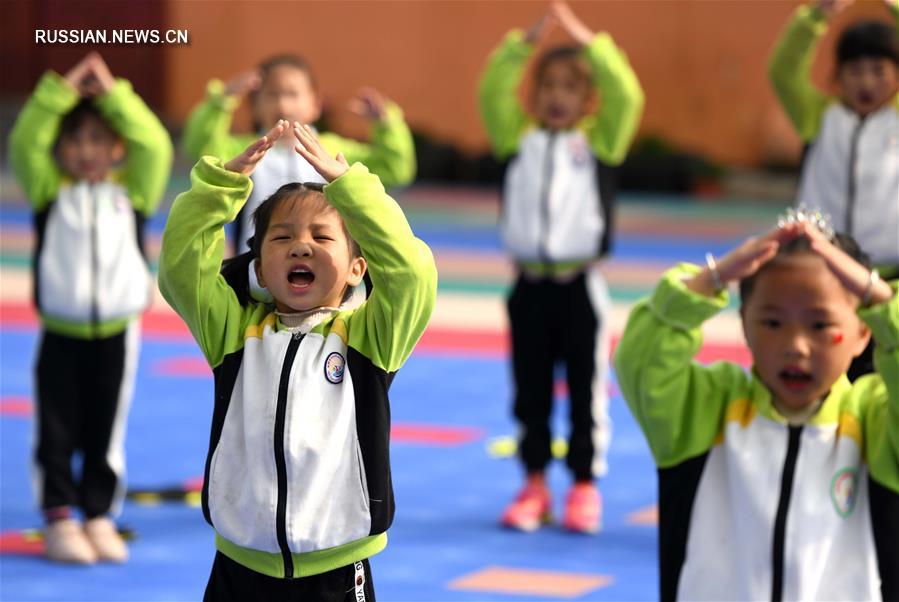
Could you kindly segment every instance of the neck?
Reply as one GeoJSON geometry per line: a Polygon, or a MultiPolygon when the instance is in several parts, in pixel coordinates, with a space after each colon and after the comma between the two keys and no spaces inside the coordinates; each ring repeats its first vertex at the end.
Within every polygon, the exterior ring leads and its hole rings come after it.
{"type": "Polygon", "coordinates": [[[279,320],[284,327],[291,331],[297,331],[304,334],[308,332],[335,312],[340,309],[336,307],[323,306],[295,312],[286,312],[276,311],[279,320]]]}
{"type": "Polygon", "coordinates": [[[791,425],[802,425],[807,423],[818,411],[823,403],[823,398],[800,408],[791,408],[786,406],[778,399],[772,397],[772,402],[777,412],[791,425]]]}

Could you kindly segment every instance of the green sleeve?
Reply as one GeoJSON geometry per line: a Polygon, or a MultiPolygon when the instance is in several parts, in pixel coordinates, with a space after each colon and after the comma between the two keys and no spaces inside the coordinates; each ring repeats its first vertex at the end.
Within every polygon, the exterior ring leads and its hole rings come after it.
{"type": "Polygon", "coordinates": [[[182,142],[185,153],[194,161],[205,155],[210,155],[227,160],[239,154],[257,138],[253,136],[232,135],[230,131],[234,111],[238,103],[237,99],[224,94],[224,84],[219,80],[211,80],[208,85],[205,99],[191,112],[185,125],[182,142]]]}
{"type": "Polygon", "coordinates": [[[505,159],[514,154],[517,150],[520,139],[528,124],[529,120],[518,99],[518,88],[521,82],[527,62],[533,50],[532,45],[525,41],[523,32],[519,30],[509,32],[499,46],[490,55],[487,66],[480,80],[478,94],[481,113],[494,155],[500,159],[505,159]]]}
{"type": "Polygon", "coordinates": [[[631,312],[614,357],[616,376],[624,397],[647,439],[657,465],[663,468],[673,466],[707,451],[711,446],[722,425],[727,402],[735,388],[748,379],[739,366],[724,362],[703,366],[692,359],[702,346],[701,324],[728,304],[725,291],[713,299],[688,291],[682,279],[700,271],[700,267],[683,264],[667,272],[650,298],[639,301],[631,312]]]}
{"type": "Polygon", "coordinates": [[[400,207],[386,194],[380,180],[357,162],[346,173],[324,188],[326,198],[340,213],[352,237],[359,244],[366,259],[373,286],[371,295],[350,318],[348,344],[369,358],[378,367],[389,372],[397,370],[409,356],[428,323],[436,300],[437,272],[431,251],[424,242],[415,237],[400,207]]]}
{"type": "Polygon", "coordinates": [[[253,184],[248,177],[224,169],[222,160],[204,156],[191,171],[191,189],[177,197],[170,211],[163,236],[159,262],[159,288],[164,298],[187,324],[211,366],[218,366],[226,355],[241,348],[246,326],[266,312],[265,305],[242,306],[231,288],[220,273],[225,246],[224,225],[233,220],[249,195],[253,184]]]}
{"type": "Polygon", "coordinates": [[[629,63],[626,54],[615,45],[610,35],[600,32],[585,49],[585,55],[593,76],[593,83],[601,99],[597,115],[587,123],[587,131],[592,150],[599,159],[608,165],[617,166],[623,162],[640,123],[644,104],[644,94],[636,75],[629,63]]]}
{"type": "Polygon", "coordinates": [[[134,208],[147,216],[152,215],[163,197],[171,170],[173,155],[173,146],[168,132],[157,117],[133,90],[131,84],[123,79],[118,79],[110,91],[96,98],[95,102],[100,112],[118,134],[123,138],[126,148],[126,157],[121,176],[134,208]]]}
{"type": "Polygon", "coordinates": [[[394,103],[387,103],[384,118],[374,124],[370,143],[366,144],[330,133],[321,133],[320,140],[331,155],[341,151],[350,164],[357,162],[363,163],[374,174],[380,178],[385,187],[408,185],[413,181],[416,173],[415,149],[412,134],[404,119],[403,113],[399,106],[394,103]]]}
{"type": "Polygon", "coordinates": [[[11,167],[35,211],[40,211],[56,196],[63,175],[56,162],[54,148],[63,116],[73,109],[79,101],[79,94],[63,77],[49,70],[41,78],[33,94],[28,100],[17,118],[10,134],[9,147],[11,167]]]}
{"type": "Polygon", "coordinates": [[[832,100],[816,88],[810,79],[816,46],[827,29],[827,23],[823,13],[813,6],[801,6],[797,10],[793,19],[789,22],[774,51],[769,64],[769,77],[776,93],[787,114],[804,142],[810,142],[817,137],[824,111],[832,100]]]}
{"type": "Polygon", "coordinates": [[[894,296],[889,302],[858,311],[860,315],[870,328],[876,344],[874,354],[875,368],[881,378],[859,379],[861,386],[869,385],[873,390],[864,397],[870,401],[865,407],[864,422],[865,453],[871,476],[875,481],[899,494],[899,282],[892,282],[894,296]]]}

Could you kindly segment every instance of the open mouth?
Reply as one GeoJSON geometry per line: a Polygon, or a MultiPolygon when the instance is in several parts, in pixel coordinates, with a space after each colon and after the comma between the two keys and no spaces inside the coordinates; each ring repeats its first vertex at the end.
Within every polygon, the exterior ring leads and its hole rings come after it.
{"type": "Polygon", "coordinates": [[[782,383],[790,390],[800,390],[809,385],[812,381],[812,374],[799,368],[790,367],[779,372],[778,376],[782,383]]]}
{"type": "Polygon", "coordinates": [[[315,275],[311,271],[306,268],[299,267],[291,270],[291,271],[288,275],[288,280],[292,287],[301,289],[309,287],[315,279],[315,275]]]}

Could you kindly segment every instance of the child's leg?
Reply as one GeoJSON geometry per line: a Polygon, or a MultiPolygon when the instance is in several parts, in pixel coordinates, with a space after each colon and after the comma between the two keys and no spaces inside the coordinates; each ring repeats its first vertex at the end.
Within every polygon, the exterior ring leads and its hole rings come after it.
{"type": "Polygon", "coordinates": [[[551,458],[551,435],[549,422],[553,403],[553,370],[557,355],[556,322],[566,310],[555,302],[553,291],[556,285],[550,282],[530,282],[520,276],[508,302],[508,306],[512,344],[512,364],[515,390],[514,413],[521,426],[521,436],[519,444],[519,454],[529,474],[543,472],[551,458]]]}
{"type": "Polygon", "coordinates": [[[93,341],[91,370],[85,375],[83,396],[85,400],[81,434],[81,444],[84,454],[82,477],[79,487],[79,494],[81,505],[88,519],[119,512],[125,491],[124,480],[125,463],[124,446],[125,428],[135,381],[139,348],[139,324],[135,320],[123,333],[107,338],[93,341]]]}
{"type": "Polygon", "coordinates": [[[48,523],[44,533],[45,555],[48,559],[66,563],[89,564],[96,562],[97,554],[84,534],[81,524],[72,515],[72,508],[78,504],[78,495],[72,472],[72,456],[78,444],[78,428],[82,407],[79,383],[85,367],[84,359],[90,347],[90,341],[66,337],[42,331],[35,372],[36,376],[35,388],[37,411],[33,485],[36,499],[48,523]]]}
{"type": "Polygon", "coordinates": [[[81,372],[81,359],[89,342],[42,331],[35,372],[36,379],[35,383],[37,418],[35,426],[36,440],[32,482],[36,499],[42,511],[48,515],[48,521],[67,517],[68,509],[78,504],[78,496],[72,472],[72,458],[77,442],[81,411],[78,384],[81,372]]]}
{"type": "Polygon", "coordinates": [[[606,456],[611,434],[611,423],[608,412],[608,362],[609,346],[608,323],[611,303],[603,276],[595,269],[590,269],[568,286],[566,321],[564,326],[566,373],[569,390],[571,431],[567,463],[577,482],[587,482],[604,475],[607,470],[606,456]]]}
{"type": "Polygon", "coordinates": [[[235,602],[260,601],[272,602],[302,600],[312,600],[326,602],[374,602],[375,596],[370,565],[367,559],[321,574],[295,579],[281,579],[261,574],[243,566],[217,551],[204,597],[204,602],[235,602]]]}

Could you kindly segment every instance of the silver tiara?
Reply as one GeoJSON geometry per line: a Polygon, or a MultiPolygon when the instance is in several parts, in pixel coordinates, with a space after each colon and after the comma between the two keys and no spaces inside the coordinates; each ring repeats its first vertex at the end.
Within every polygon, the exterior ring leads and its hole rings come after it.
{"type": "Polygon", "coordinates": [[[835,233],[831,223],[829,214],[822,214],[820,210],[807,208],[804,204],[800,204],[796,209],[792,208],[788,208],[785,215],[779,215],[777,222],[778,227],[783,227],[790,224],[806,222],[816,227],[829,241],[833,241],[835,233]]]}

